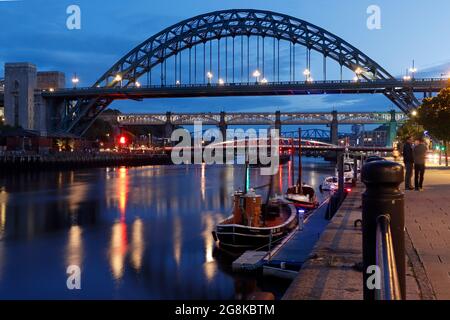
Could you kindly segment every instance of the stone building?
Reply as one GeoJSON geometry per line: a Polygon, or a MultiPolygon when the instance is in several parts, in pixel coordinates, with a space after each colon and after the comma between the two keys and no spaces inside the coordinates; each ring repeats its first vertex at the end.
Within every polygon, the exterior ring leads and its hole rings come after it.
{"type": "Polygon", "coordinates": [[[50,113],[45,104],[41,95],[43,90],[54,90],[65,86],[65,74],[56,71],[46,72],[38,72],[36,66],[30,63],[5,63],[4,93],[4,110],[5,124],[17,127],[21,127],[25,130],[31,130],[36,131],[43,136],[47,135],[50,113]]]}

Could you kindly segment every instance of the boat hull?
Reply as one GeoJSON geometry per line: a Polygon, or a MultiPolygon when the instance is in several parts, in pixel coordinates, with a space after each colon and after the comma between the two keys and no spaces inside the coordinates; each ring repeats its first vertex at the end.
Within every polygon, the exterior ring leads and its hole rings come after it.
{"type": "MultiPolygon", "coordinates": [[[[238,250],[254,250],[263,249],[267,250],[269,245],[279,240],[294,230],[298,224],[298,216],[296,208],[293,205],[285,204],[286,210],[290,210],[290,217],[285,223],[279,226],[264,228],[259,228],[233,224],[220,223],[213,232],[214,239],[219,242],[219,246],[229,249],[238,250]]],[[[229,218],[223,221],[229,220],[229,218]]]]}

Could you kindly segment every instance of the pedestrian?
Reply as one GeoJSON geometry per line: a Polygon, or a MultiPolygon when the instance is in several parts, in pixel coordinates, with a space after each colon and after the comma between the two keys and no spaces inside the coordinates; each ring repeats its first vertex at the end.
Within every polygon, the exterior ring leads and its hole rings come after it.
{"type": "Polygon", "coordinates": [[[408,137],[403,147],[403,159],[405,167],[405,189],[408,190],[414,190],[414,189],[411,182],[412,178],[412,174],[414,166],[413,144],[413,137],[411,136],[409,137],[408,137]]]}
{"type": "Polygon", "coordinates": [[[416,144],[413,150],[414,160],[415,182],[415,190],[417,191],[421,191],[423,190],[423,186],[425,170],[425,163],[427,151],[427,146],[425,145],[424,138],[420,137],[421,138],[417,139],[416,144]]]}

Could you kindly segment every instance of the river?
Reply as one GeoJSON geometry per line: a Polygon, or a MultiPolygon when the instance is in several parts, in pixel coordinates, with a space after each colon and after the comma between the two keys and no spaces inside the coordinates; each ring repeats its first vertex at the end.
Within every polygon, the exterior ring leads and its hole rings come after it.
{"type": "MultiPolygon", "coordinates": [[[[256,290],[282,293],[288,284],[282,281],[235,275],[230,270],[230,261],[217,252],[211,232],[219,221],[230,214],[232,192],[244,184],[243,166],[220,166],[191,165],[187,166],[163,166],[104,168],[77,170],[30,172],[4,174],[0,175],[0,299],[241,299],[256,290]],[[68,277],[67,268],[72,265],[81,266],[81,290],[68,290],[66,283],[68,277]]],[[[304,158],[303,181],[318,187],[324,177],[334,173],[334,165],[320,160],[304,158]]],[[[290,165],[284,165],[274,179],[274,192],[281,193],[290,182],[290,165]]],[[[259,168],[251,168],[249,181],[252,186],[265,185],[269,177],[259,176],[259,168]]]]}

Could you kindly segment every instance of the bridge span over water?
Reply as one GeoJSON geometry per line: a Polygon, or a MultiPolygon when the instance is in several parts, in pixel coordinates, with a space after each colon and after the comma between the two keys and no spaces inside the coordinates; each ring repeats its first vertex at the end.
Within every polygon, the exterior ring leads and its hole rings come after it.
{"type": "Polygon", "coordinates": [[[235,112],[203,113],[174,113],[170,112],[162,113],[151,113],[110,115],[104,116],[111,120],[116,120],[120,126],[156,126],[161,125],[166,127],[166,136],[169,137],[172,131],[175,126],[184,126],[193,125],[197,122],[203,125],[211,125],[219,127],[225,137],[228,126],[238,125],[241,126],[252,125],[257,126],[261,125],[268,126],[281,130],[283,125],[326,125],[330,127],[330,131],[329,135],[331,143],[336,144],[339,138],[338,129],[338,125],[367,124],[388,124],[390,140],[394,139],[398,123],[402,123],[408,119],[407,115],[403,113],[398,113],[393,110],[389,112],[339,112],[335,111],[329,112],[285,112],[277,111],[272,113],[266,112],[239,113],[235,112]]]}

